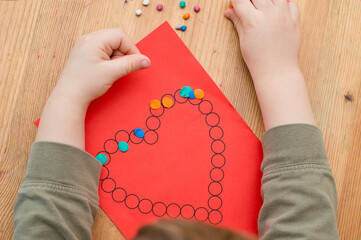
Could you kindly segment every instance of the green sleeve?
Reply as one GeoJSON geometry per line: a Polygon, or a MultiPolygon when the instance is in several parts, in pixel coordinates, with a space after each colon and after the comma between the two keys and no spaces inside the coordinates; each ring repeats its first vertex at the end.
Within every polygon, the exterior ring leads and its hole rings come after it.
{"type": "Polygon", "coordinates": [[[101,165],[95,158],[85,152],[71,146],[57,143],[47,142],[37,142],[33,144],[25,176],[21,187],[18,193],[14,211],[14,232],[13,239],[92,239],[91,231],[91,227],[98,211],[98,187],[101,165]]]}
{"type": "Polygon", "coordinates": [[[335,182],[328,161],[324,145],[321,131],[315,126],[304,124],[293,124],[278,127],[268,130],[264,135],[262,139],[264,155],[264,159],[261,168],[263,172],[261,193],[264,202],[259,215],[259,235],[261,240],[288,239],[315,239],[319,240],[326,239],[328,240],[339,239],[337,227],[337,196],[335,182]]]}

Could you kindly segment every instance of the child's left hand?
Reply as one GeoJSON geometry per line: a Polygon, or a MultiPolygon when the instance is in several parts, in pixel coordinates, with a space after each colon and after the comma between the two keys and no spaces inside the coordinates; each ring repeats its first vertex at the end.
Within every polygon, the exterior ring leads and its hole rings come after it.
{"type": "Polygon", "coordinates": [[[79,40],[72,50],[56,87],[55,92],[64,96],[76,102],[86,106],[93,100],[103,95],[112,85],[116,80],[134,71],[150,67],[150,61],[147,57],[141,54],[128,35],[122,29],[106,29],[85,35],[79,40]]]}

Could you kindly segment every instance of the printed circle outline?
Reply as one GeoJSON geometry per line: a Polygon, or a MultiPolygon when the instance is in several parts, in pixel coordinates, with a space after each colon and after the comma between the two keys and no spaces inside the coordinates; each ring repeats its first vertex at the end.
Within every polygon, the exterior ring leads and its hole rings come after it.
{"type": "Polygon", "coordinates": [[[226,147],[224,141],[223,142],[220,138],[219,140],[214,140],[211,144],[211,149],[214,153],[218,154],[222,154],[225,150],[226,147]],[[223,150],[220,152],[216,152],[213,148],[213,144],[218,141],[221,142],[223,145],[223,150]]]}
{"type": "Polygon", "coordinates": [[[152,110],[153,110],[150,106],[149,108],[150,114],[154,117],[160,118],[158,117],[160,117],[164,114],[165,110],[165,109],[161,103],[162,113],[159,115],[157,115],[153,114],[152,110]]]}
{"type": "Polygon", "coordinates": [[[151,116],[147,118],[146,121],[146,127],[150,130],[151,130],[155,131],[159,129],[161,125],[161,122],[159,118],[154,116],[151,116]],[[159,123],[158,126],[159,127],[154,128],[150,128],[148,125],[148,120],[150,119],[153,118],[157,119],[159,123]]]}
{"type": "MultiPolygon", "coordinates": [[[[100,178],[100,180],[104,180],[108,178],[110,173],[108,168],[104,165],[102,165],[102,169],[103,168],[107,170],[107,176],[104,178],[100,178]]],[[[102,170],[101,169],[101,171],[102,171],[102,170]]],[[[101,177],[101,176],[100,175],[100,177],[101,177]]]]}
{"type": "Polygon", "coordinates": [[[223,202],[221,198],[220,199],[219,195],[214,195],[210,197],[207,202],[208,207],[212,210],[218,210],[223,206],[223,202]],[[217,208],[215,208],[211,207],[210,202],[212,198],[216,198],[220,200],[220,206],[217,208]]]}
{"type": "Polygon", "coordinates": [[[215,127],[218,126],[219,122],[220,124],[220,118],[218,114],[212,111],[211,113],[210,111],[210,113],[206,115],[205,120],[207,125],[211,127],[215,127]],[[207,120],[208,118],[211,114],[215,114],[217,116],[218,120],[218,122],[214,125],[209,124],[207,120]]]}
{"type": "Polygon", "coordinates": [[[198,103],[198,108],[201,114],[206,115],[212,112],[213,112],[213,104],[208,100],[202,100],[200,103],[199,105],[198,103]],[[201,109],[201,104],[206,102],[207,102],[211,105],[211,110],[207,113],[202,112],[201,109]]]}
{"type": "Polygon", "coordinates": [[[211,210],[213,211],[209,212],[209,216],[208,219],[211,224],[216,225],[217,225],[222,222],[223,218],[223,217],[222,213],[218,210],[211,210]],[[219,213],[221,218],[220,219],[218,222],[213,222],[211,219],[211,215],[213,212],[217,212],[219,213]]]}
{"type": "Polygon", "coordinates": [[[162,217],[166,214],[167,210],[167,207],[165,203],[161,202],[157,202],[155,203],[154,204],[152,210],[153,214],[158,217],[162,217]],[[163,204],[165,209],[164,213],[162,215],[158,215],[156,214],[154,208],[155,210],[155,206],[158,204],[163,204]]]}
{"type": "Polygon", "coordinates": [[[214,182],[221,182],[224,178],[224,170],[223,172],[222,168],[214,167],[216,168],[213,168],[210,172],[210,179],[214,182]],[[217,181],[212,178],[212,171],[216,169],[218,169],[222,171],[222,177],[219,181],[218,179],[217,181]]]}
{"type": "Polygon", "coordinates": [[[204,222],[208,220],[209,216],[209,211],[204,207],[200,207],[196,209],[195,212],[194,216],[196,220],[200,222],[204,222]],[[204,209],[207,213],[207,217],[203,220],[198,219],[197,216],[197,211],[201,210],[199,209],[204,209]]]}
{"type": "Polygon", "coordinates": [[[129,135],[128,131],[124,130],[120,130],[116,132],[115,137],[115,141],[118,142],[117,139],[117,134],[121,132],[125,132],[127,134],[128,138],[128,140],[126,141],[124,141],[128,143],[130,139],[130,133],[129,135]]]}
{"type": "Polygon", "coordinates": [[[168,217],[172,218],[176,218],[180,216],[181,214],[181,207],[176,203],[172,203],[168,205],[166,209],[166,214],[167,212],[168,217]],[[178,216],[170,216],[169,210],[168,210],[170,206],[173,206],[171,205],[175,205],[179,211],[180,212],[176,215],[178,216]]]}
{"type": "Polygon", "coordinates": [[[129,194],[129,196],[128,194],[124,202],[127,208],[131,209],[135,209],[138,208],[140,201],[139,197],[137,195],[133,194],[129,194]],[[135,196],[137,199],[137,205],[134,207],[129,207],[127,203],[127,198],[128,200],[131,196],[135,196]]]}
{"type": "Polygon", "coordinates": [[[101,188],[102,188],[104,192],[109,193],[113,192],[116,188],[116,183],[114,179],[108,177],[106,178],[103,180],[102,179],[101,188]],[[113,181],[114,185],[114,188],[110,191],[105,191],[104,186],[103,188],[104,181],[107,181],[105,180],[109,180],[113,181]]]}
{"type": "Polygon", "coordinates": [[[223,168],[221,167],[225,166],[226,162],[226,159],[222,153],[216,153],[212,156],[211,161],[211,162],[215,169],[216,168],[223,168]],[[224,161],[223,165],[221,166],[216,166],[213,162],[213,158],[217,155],[219,155],[223,157],[224,161]]]}
{"type": "Polygon", "coordinates": [[[136,134],[132,134],[137,138],[142,140],[139,142],[134,142],[131,137],[132,133],[134,133],[134,131],[133,129],[130,133],[130,137],[129,138],[130,142],[132,142],[134,144],[139,144],[143,142],[144,140],[144,136],[143,138],[139,138],[134,135],[136,134]]]}
{"type": "Polygon", "coordinates": [[[104,143],[103,147],[106,152],[110,154],[115,154],[118,150],[118,146],[116,149],[114,152],[108,152],[106,148],[105,147],[107,142],[109,141],[113,141],[117,143],[116,146],[117,145],[118,145],[118,142],[115,140],[117,139],[107,139],[104,143]]]}
{"type": "Polygon", "coordinates": [[[208,191],[211,196],[210,198],[214,196],[218,196],[221,195],[222,191],[223,193],[223,187],[221,183],[217,181],[211,181],[213,182],[209,183],[208,187],[208,191]],[[213,184],[219,184],[221,188],[220,192],[217,194],[213,194],[210,190],[210,186],[213,184]]]}
{"type": "Polygon", "coordinates": [[[182,89],[177,89],[179,90],[176,90],[174,94],[174,98],[177,103],[182,104],[186,103],[188,100],[188,98],[184,98],[179,95],[181,94],[178,94],[182,99],[186,99],[185,100],[184,102],[180,101],[177,100],[176,96],[177,96],[177,92],[180,92],[181,90],[182,89]]]}
{"type": "Polygon", "coordinates": [[[212,126],[209,131],[209,135],[212,140],[221,140],[223,138],[224,134],[224,132],[222,128],[217,125],[216,126],[212,126]],[[221,130],[222,134],[220,138],[213,138],[211,133],[212,129],[214,129],[215,128],[219,128],[221,130]]]}
{"type": "Polygon", "coordinates": [[[143,139],[145,140],[143,141],[149,145],[153,145],[158,142],[159,137],[158,133],[154,130],[147,130],[145,133],[145,135],[143,139]],[[155,133],[157,137],[154,143],[150,142],[149,143],[146,139],[146,134],[149,132],[154,132],[155,133]]]}
{"type": "Polygon", "coordinates": [[[195,215],[195,209],[192,205],[188,204],[186,204],[182,206],[181,209],[181,215],[184,219],[188,220],[193,218],[195,215]],[[193,213],[191,217],[187,218],[184,216],[183,217],[182,209],[183,211],[184,207],[188,207],[187,206],[191,207],[193,211],[193,213]]]}
{"type": "Polygon", "coordinates": [[[140,201],[138,205],[138,208],[141,213],[146,214],[150,214],[148,213],[152,212],[153,206],[153,204],[151,200],[146,198],[145,198],[141,200],[140,201]],[[149,201],[151,203],[151,207],[149,211],[147,212],[142,211],[140,206],[141,206],[142,201],[149,201]]]}
{"type": "Polygon", "coordinates": [[[124,188],[120,187],[116,188],[112,191],[111,195],[112,193],[112,197],[115,202],[120,203],[124,202],[126,199],[128,195],[127,194],[126,190],[124,188]],[[115,195],[113,195],[116,190],[123,190],[123,191],[125,194],[125,196],[123,200],[119,201],[116,200],[114,196],[115,195]]]}
{"type": "Polygon", "coordinates": [[[203,100],[204,99],[196,99],[198,98],[192,99],[188,98],[188,102],[193,105],[196,106],[200,105],[203,100]],[[199,102],[194,103],[193,101],[195,100],[199,102]]]}

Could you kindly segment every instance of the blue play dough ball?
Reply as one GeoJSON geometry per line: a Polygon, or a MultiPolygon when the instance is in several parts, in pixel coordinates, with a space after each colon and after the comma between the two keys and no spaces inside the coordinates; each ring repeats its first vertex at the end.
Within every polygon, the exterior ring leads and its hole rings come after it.
{"type": "Polygon", "coordinates": [[[186,31],[187,29],[187,25],[186,27],[185,25],[181,27],[182,32],[183,31],[186,31]]]}
{"type": "Polygon", "coordinates": [[[195,99],[195,92],[193,90],[189,92],[189,98],[191,99],[195,99]]]}
{"type": "Polygon", "coordinates": [[[107,161],[108,160],[106,155],[102,154],[98,154],[95,158],[102,164],[105,164],[107,161]]]}
{"type": "Polygon", "coordinates": [[[136,128],[134,131],[135,136],[139,138],[143,138],[145,135],[144,131],[140,128],[136,128]]]}
{"type": "Polygon", "coordinates": [[[183,87],[180,91],[180,96],[184,98],[188,98],[189,96],[190,91],[192,91],[191,87],[187,86],[183,87]]]}
{"type": "Polygon", "coordinates": [[[127,152],[129,150],[129,146],[126,142],[122,141],[118,143],[118,147],[121,152],[127,152]]]}

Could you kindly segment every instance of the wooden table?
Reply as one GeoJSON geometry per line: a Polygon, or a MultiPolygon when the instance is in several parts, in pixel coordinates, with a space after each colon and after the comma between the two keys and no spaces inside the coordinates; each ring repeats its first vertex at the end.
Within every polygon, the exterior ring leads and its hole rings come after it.
{"type": "MultiPolygon", "coordinates": [[[[153,0],[148,8],[141,5],[141,0],[129,0],[126,5],[123,0],[82,0],[76,1],[54,0],[29,0],[25,1],[0,1],[0,158],[0,239],[10,239],[13,232],[12,215],[14,202],[25,171],[30,148],[36,133],[33,123],[40,115],[47,98],[54,87],[71,48],[76,41],[83,34],[104,28],[122,27],[135,41],[139,41],[164,21],[168,21],[173,26],[183,23],[182,15],[187,11],[179,8],[178,1],[164,0],[153,0]],[[158,12],[155,8],[156,4],[161,2],[165,4],[164,11],[158,12]],[[135,11],[138,7],[144,11],[142,17],[135,17],[135,11]]],[[[298,0],[302,15],[302,44],[300,58],[300,64],[306,79],[310,97],[317,124],[323,130],[330,163],[335,177],[338,190],[338,227],[342,239],[361,239],[361,233],[361,85],[361,2],[357,0],[298,0]]],[[[232,25],[223,15],[228,5],[227,0],[188,0],[188,8],[192,15],[187,22],[188,30],[178,34],[255,133],[260,138],[264,130],[260,111],[251,78],[240,54],[237,35],[232,25]],[[197,15],[192,13],[191,8],[198,3],[202,9],[197,15]]],[[[93,228],[94,239],[119,239],[121,234],[101,209],[93,228]]]]}

